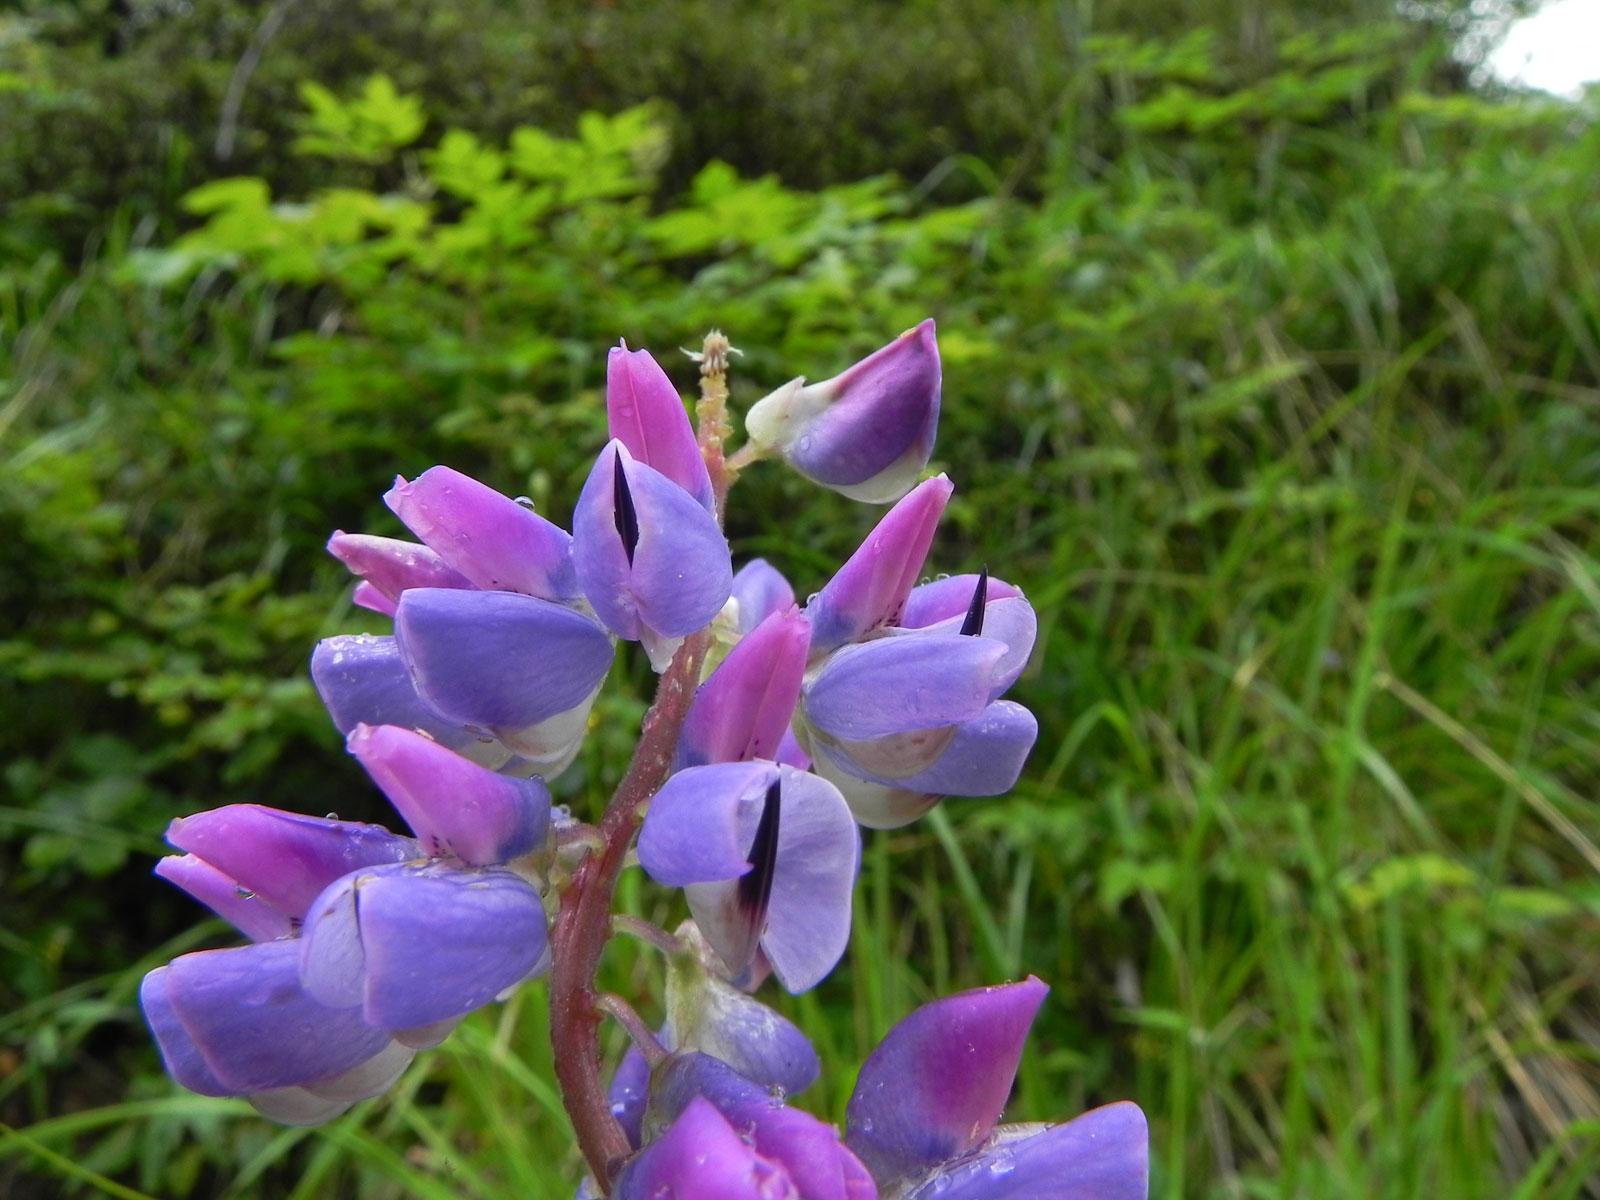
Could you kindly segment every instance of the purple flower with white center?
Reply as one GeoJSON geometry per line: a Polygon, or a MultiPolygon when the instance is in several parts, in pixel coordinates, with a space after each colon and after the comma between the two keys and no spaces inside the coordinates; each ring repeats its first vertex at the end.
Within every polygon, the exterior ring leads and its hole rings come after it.
{"type": "Polygon", "coordinates": [[[609,435],[624,444],[633,458],[654,468],[692,496],[707,512],[714,508],[714,493],[704,459],[678,393],[661,367],[646,350],[629,351],[625,343],[608,351],[606,395],[609,435]]]}
{"type": "Polygon", "coordinates": [[[639,862],[652,877],[665,885],[683,887],[694,920],[737,984],[758,969],[757,952],[792,994],[806,991],[825,977],[842,956],[849,937],[852,892],[860,861],[860,837],[848,807],[836,788],[819,777],[771,762],[714,764],[686,769],[672,776],[652,801],[638,840],[639,862]]]}
{"type": "Polygon", "coordinates": [[[328,548],[362,578],[356,601],[396,619],[394,643],[337,638],[324,643],[313,657],[313,677],[340,731],[348,733],[358,724],[393,724],[423,730],[468,758],[510,773],[556,775],[575,758],[595,696],[614,656],[610,636],[587,611],[576,580],[570,535],[525,506],[450,468],[438,466],[409,483],[401,477],[384,499],[424,545],[365,535],[335,534],[328,548]]]}
{"type": "Polygon", "coordinates": [[[898,623],[880,628],[877,639],[844,646],[824,658],[809,674],[794,728],[815,769],[838,786],[863,825],[891,829],[916,819],[946,795],[978,796],[1002,794],[1014,785],[1037,736],[1037,721],[1024,707],[999,698],[1026,667],[1037,631],[1033,610],[1014,586],[989,579],[986,572],[913,588],[899,604],[898,623]]]}
{"type": "Polygon", "coordinates": [[[229,806],[172,822],[167,838],[187,854],[162,861],[157,871],[256,938],[256,946],[186,955],[147,977],[140,995],[174,1079],[207,1095],[246,1095],[266,1114],[291,1123],[315,1123],[388,1086],[408,1062],[411,1049],[437,1043],[461,1016],[548,966],[544,908],[537,889],[499,863],[536,853],[546,842],[552,816],[544,783],[500,776],[407,729],[356,727],[349,746],[419,835],[404,838],[378,826],[298,815],[251,805],[229,806]]]}
{"type": "Polygon", "coordinates": [[[721,1128],[706,1115],[707,1107],[720,1116],[761,1164],[773,1172],[762,1181],[770,1189],[727,1193],[733,1195],[798,1197],[802,1200],[876,1200],[878,1192],[866,1167],[843,1142],[833,1127],[804,1112],[786,1105],[782,1098],[737,1073],[730,1065],[702,1053],[674,1054],[654,1071],[645,1128],[646,1147],[619,1176],[618,1196],[658,1196],[662,1186],[677,1186],[682,1194],[701,1196],[699,1170],[715,1179],[715,1172],[749,1161],[729,1154],[731,1147],[713,1131],[721,1128]]]}
{"type": "Polygon", "coordinates": [[[1100,1108],[1062,1125],[997,1127],[1031,1024],[1048,988],[1033,977],[1021,983],[974,990],[930,1002],[899,1022],[864,1063],[847,1109],[846,1143],[868,1168],[884,1194],[918,1200],[936,1196],[956,1200],[1018,1200],[1045,1196],[1073,1200],[1144,1200],[1148,1190],[1148,1137],[1143,1113],[1129,1102],[1100,1108]]]}
{"type": "Polygon", "coordinates": [[[803,378],[795,379],[755,404],[746,415],[746,429],[752,442],[775,451],[805,476],[857,501],[886,504],[904,495],[927,465],[937,430],[941,389],[941,369],[933,320],[929,319],[833,378],[807,387],[803,378]]]}
{"type": "Polygon", "coordinates": [[[368,1025],[400,1031],[448,1021],[482,1005],[547,966],[545,916],[539,892],[525,879],[496,865],[536,852],[548,837],[551,815],[549,791],[541,781],[509,778],[476,766],[419,734],[398,728],[359,726],[351,735],[348,747],[413,828],[431,861],[388,863],[350,872],[329,884],[308,906],[300,944],[300,977],[309,994],[330,1007],[359,1006],[368,1025]]]}
{"type": "Polygon", "coordinates": [[[676,763],[679,768],[717,762],[735,762],[756,759],[775,760],[800,696],[809,648],[809,624],[792,604],[787,611],[774,613],[743,637],[698,689],[683,726],[676,763]]]}
{"type": "Polygon", "coordinates": [[[574,558],[579,582],[600,620],[619,638],[641,641],[658,671],[664,670],[680,639],[708,625],[726,603],[732,588],[732,572],[727,543],[712,512],[666,475],[634,457],[620,440],[614,439],[603,449],[583,488],[574,512],[574,558]]]}

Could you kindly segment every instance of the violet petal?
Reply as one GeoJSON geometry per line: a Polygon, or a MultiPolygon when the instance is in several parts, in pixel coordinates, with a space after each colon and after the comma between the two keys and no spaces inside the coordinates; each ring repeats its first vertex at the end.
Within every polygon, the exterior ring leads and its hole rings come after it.
{"type": "Polygon", "coordinates": [[[170,824],[166,836],[169,843],[210,863],[269,904],[292,917],[302,917],[313,900],[333,881],[361,867],[403,862],[423,856],[417,841],[396,835],[381,826],[294,814],[257,805],[235,804],[177,819],[170,824]]]}
{"type": "Polygon", "coordinates": [[[697,1098],[689,1103],[668,1130],[627,1163],[617,1178],[613,1192],[614,1200],[653,1200],[665,1196],[694,1197],[698,1200],[800,1200],[783,1167],[765,1158],[749,1145],[708,1100],[697,1098]]]}
{"type": "Polygon", "coordinates": [[[683,727],[678,750],[678,766],[760,759],[774,760],[799,698],[808,652],[809,626],[793,606],[787,611],[773,614],[737,644],[697,690],[683,727]]]}
{"type": "Polygon", "coordinates": [[[524,730],[585,703],[609,669],[614,653],[610,638],[595,620],[573,609],[538,598],[504,591],[467,592],[442,589],[412,589],[403,594],[396,620],[397,645],[423,701],[452,720],[493,732],[524,730]]]}
{"type": "Polygon", "coordinates": [[[893,1027],[863,1065],[847,1110],[847,1142],[882,1184],[911,1175],[975,1149],[988,1139],[1008,1098],[1031,1023],[1049,988],[1032,976],[1024,982],[964,992],[923,1005],[893,1027]]]}
{"type": "Polygon", "coordinates": [[[434,865],[406,864],[354,873],[324,891],[309,910],[300,944],[300,973],[308,992],[330,1004],[359,1003],[365,1021],[384,1030],[410,1029],[461,1015],[493,1000],[500,993],[529,977],[539,965],[546,947],[545,915],[537,892],[528,882],[505,870],[465,871],[434,865]]]}
{"type": "Polygon", "coordinates": [[[401,592],[412,587],[473,588],[473,583],[445,562],[435,551],[424,545],[386,537],[337,531],[329,540],[326,549],[352,572],[392,601],[397,601],[401,592]]]}
{"type": "Polygon", "coordinates": [[[479,481],[445,466],[434,466],[410,483],[399,477],[384,499],[393,512],[448,565],[482,589],[511,591],[563,603],[577,598],[577,589],[570,556],[570,536],[554,524],[479,481]]]}
{"type": "Polygon", "coordinates": [[[961,1163],[951,1165],[907,1194],[909,1200],[1148,1200],[1148,1127],[1142,1111],[1129,1101],[1096,1108],[1072,1120],[1017,1139],[1002,1139],[961,1163]]]}
{"type": "Polygon", "coordinates": [[[193,854],[163,857],[157,864],[154,873],[174,884],[230,922],[253,941],[269,941],[292,934],[295,927],[290,915],[277,908],[262,897],[242,887],[235,879],[193,854]]]}
{"type": "Polygon", "coordinates": [[[452,856],[473,867],[502,863],[530,852],[543,842],[550,823],[550,794],[543,781],[507,777],[475,765],[419,734],[393,726],[357,726],[346,745],[394,805],[432,857],[452,856]]]}
{"type": "Polygon", "coordinates": [[[492,770],[510,760],[512,752],[486,735],[468,729],[427,705],[418,695],[393,636],[341,635],[320,641],[312,655],[311,672],[315,685],[338,730],[346,736],[360,724],[391,725],[422,731],[438,743],[492,770]]]}
{"type": "Polygon", "coordinates": [[[168,966],[166,993],[170,1008],[219,1082],[235,1094],[306,1085],[338,1075],[373,1057],[389,1044],[389,1034],[364,1022],[358,1009],[324,1007],[302,989],[298,975],[299,945],[293,939],[183,955],[168,966]]]}
{"type": "Polygon", "coordinates": [[[812,625],[812,654],[817,655],[858,639],[874,629],[899,624],[910,592],[923,568],[936,527],[954,487],[942,473],[918,485],[892,508],[817,595],[806,606],[805,612],[812,625]]]}
{"type": "Polygon", "coordinates": [[[714,504],[711,480],[681,398],[662,368],[646,350],[630,351],[624,344],[609,350],[607,365],[607,407],[609,436],[622,442],[635,459],[654,468],[691,495],[708,512],[714,504]]]}
{"type": "Polygon", "coordinates": [[[994,671],[1007,649],[1003,641],[935,632],[882,639],[842,648],[829,658],[805,691],[804,708],[806,722],[836,739],[857,741],[961,722],[978,716],[989,703],[994,671]]]}
{"type": "Polygon", "coordinates": [[[578,580],[600,620],[617,636],[636,641],[645,629],[666,638],[683,637],[704,627],[718,614],[732,591],[732,573],[727,544],[712,514],[673,481],[647,465],[635,461],[620,441],[612,440],[601,453],[586,482],[574,512],[574,557],[578,580]],[[618,527],[617,472],[625,479],[638,539],[623,540],[618,527]]]}

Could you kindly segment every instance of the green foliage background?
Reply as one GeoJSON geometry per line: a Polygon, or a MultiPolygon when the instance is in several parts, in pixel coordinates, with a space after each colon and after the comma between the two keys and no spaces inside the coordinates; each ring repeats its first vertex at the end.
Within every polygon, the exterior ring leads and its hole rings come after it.
{"type": "MultiPolygon", "coordinates": [[[[1151,1115],[1155,1196],[1589,1196],[1600,1161],[1600,565],[1600,128],[1595,107],[1496,94],[1450,53],[1463,14],[1444,2],[1396,24],[1387,5],[1332,2],[771,4],[161,0],[33,3],[0,18],[0,841],[0,1189],[8,1195],[565,1195],[579,1172],[549,1080],[539,988],[475,1019],[385,1097],[318,1131],[277,1130],[236,1104],[176,1094],[156,1065],[133,1000],[145,969],[228,934],[148,875],[170,817],[232,800],[384,820],[384,806],[343,753],[304,676],[315,638],[375,626],[321,546],[332,528],[398,532],[378,498],[392,476],[447,461],[564,518],[602,434],[603,351],[620,336],[664,358],[719,325],[738,343],[737,406],[797,373],[820,379],[929,314],[939,321],[947,387],[937,462],[959,485],[934,555],[937,570],[990,569],[1025,586],[1041,615],[1041,649],[1016,694],[1041,717],[1033,766],[1010,798],[948,803],[928,822],[868,840],[852,954],[817,993],[786,1001],[838,1073],[800,1101],[838,1118],[861,1052],[912,1006],[940,992],[1035,972],[1054,986],[1009,1113],[1044,1120],[1128,1096],[1151,1115]],[[221,119],[256,44],[234,120],[221,119]]],[[[728,529],[738,558],[764,554],[813,591],[875,515],[764,466],[738,484],[728,529]]],[[[593,812],[625,762],[647,673],[629,660],[560,796],[593,812]]],[[[608,984],[652,1011],[653,963],[619,946],[608,984]]],[[[631,884],[632,909],[672,920],[671,897],[631,884]]]]}

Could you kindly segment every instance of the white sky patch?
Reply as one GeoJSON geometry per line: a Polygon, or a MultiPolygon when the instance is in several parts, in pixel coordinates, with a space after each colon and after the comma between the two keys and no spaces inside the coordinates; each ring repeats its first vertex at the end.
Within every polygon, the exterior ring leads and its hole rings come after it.
{"type": "Polygon", "coordinates": [[[1490,72],[1503,81],[1576,98],[1585,84],[1600,79],[1600,0],[1553,0],[1529,18],[1516,22],[1486,62],[1490,72]]]}

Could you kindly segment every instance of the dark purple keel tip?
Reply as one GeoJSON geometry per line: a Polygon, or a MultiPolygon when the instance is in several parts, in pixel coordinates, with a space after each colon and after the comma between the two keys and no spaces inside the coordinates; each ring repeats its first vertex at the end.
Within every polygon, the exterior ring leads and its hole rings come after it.
{"type": "Polygon", "coordinates": [[[960,630],[960,634],[970,636],[982,635],[987,598],[988,576],[986,565],[979,573],[971,602],[960,630]]]}
{"type": "Polygon", "coordinates": [[[763,809],[751,847],[749,859],[752,869],[737,880],[739,907],[749,917],[752,933],[752,943],[759,938],[765,929],[777,862],[781,788],[781,781],[775,778],[766,793],[763,809]]]}
{"type": "Polygon", "coordinates": [[[637,514],[622,462],[620,453],[614,459],[613,484],[614,524],[623,546],[628,563],[632,567],[640,535],[637,514]]]}

